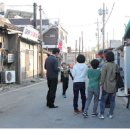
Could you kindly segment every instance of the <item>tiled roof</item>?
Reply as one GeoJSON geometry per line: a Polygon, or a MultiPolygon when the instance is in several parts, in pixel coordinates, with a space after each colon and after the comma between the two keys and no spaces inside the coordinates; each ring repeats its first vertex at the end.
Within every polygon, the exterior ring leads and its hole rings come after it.
{"type": "Polygon", "coordinates": [[[29,19],[9,19],[12,24],[17,25],[31,25],[31,20],[29,19]]]}
{"type": "MultiPolygon", "coordinates": [[[[9,19],[12,24],[19,25],[33,25],[34,20],[22,18],[18,19],[14,18],[16,19],[9,19]]],[[[49,20],[47,19],[43,20],[42,21],[43,25],[49,25],[49,20]]],[[[40,25],[40,20],[37,20],[37,25],[40,25]]]]}
{"type": "Polygon", "coordinates": [[[1,19],[0,20],[0,27],[7,29],[18,30],[18,29],[19,28],[14,25],[6,22],[1,19]]]}

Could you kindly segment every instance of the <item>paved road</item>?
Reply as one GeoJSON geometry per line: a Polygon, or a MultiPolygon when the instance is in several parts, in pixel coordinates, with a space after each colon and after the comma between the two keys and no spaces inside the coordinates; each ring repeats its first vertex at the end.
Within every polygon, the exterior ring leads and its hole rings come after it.
{"type": "MultiPolygon", "coordinates": [[[[59,108],[55,109],[50,109],[46,107],[46,98],[47,88],[46,81],[45,81],[26,87],[3,93],[0,94],[0,128],[130,128],[130,110],[126,109],[125,103],[123,99],[118,97],[117,100],[114,118],[110,119],[107,117],[103,120],[98,119],[97,117],[93,117],[89,116],[88,118],[84,118],[83,119],[82,114],[74,114],[73,109],[72,103],[73,99],[72,86],[72,82],[70,82],[70,84],[69,88],[67,92],[67,97],[68,98],[64,99],[61,94],[62,92],[61,82],[58,86],[57,95],[55,104],[59,106],[59,108]]],[[[92,106],[90,106],[90,110],[89,112],[91,115],[92,106]]],[[[79,100],[79,105],[81,101],[82,100],[79,100]]],[[[107,112],[109,110],[106,110],[106,114],[107,112]]]]}

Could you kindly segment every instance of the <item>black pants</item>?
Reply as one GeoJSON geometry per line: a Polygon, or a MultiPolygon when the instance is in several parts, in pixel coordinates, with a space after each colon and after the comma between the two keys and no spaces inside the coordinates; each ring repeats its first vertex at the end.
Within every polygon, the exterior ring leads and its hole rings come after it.
{"type": "Polygon", "coordinates": [[[58,78],[47,78],[48,90],[49,88],[47,95],[47,105],[50,106],[54,106],[55,96],[56,98],[56,92],[57,88],[58,78]]]}
{"type": "Polygon", "coordinates": [[[73,105],[75,110],[78,109],[78,104],[79,90],[80,92],[82,103],[82,110],[84,110],[86,100],[85,87],[85,82],[77,82],[73,84],[73,93],[74,91],[73,105]]]}
{"type": "Polygon", "coordinates": [[[63,94],[62,92],[63,95],[66,94],[66,91],[68,88],[69,79],[67,78],[66,78],[62,80],[63,86],[63,94]]]}

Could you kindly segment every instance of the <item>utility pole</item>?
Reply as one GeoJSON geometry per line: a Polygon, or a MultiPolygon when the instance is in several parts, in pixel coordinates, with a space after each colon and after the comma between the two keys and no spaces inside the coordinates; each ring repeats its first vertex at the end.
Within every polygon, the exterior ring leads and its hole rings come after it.
{"type": "Polygon", "coordinates": [[[77,39],[75,42],[75,61],[76,63],[76,59],[77,51],[77,39]]]}
{"type": "Polygon", "coordinates": [[[36,30],[37,28],[37,3],[34,3],[33,6],[33,25],[36,30]]]}
{"type": "Polygon", "coordinates": [[[103,39],[102,37],[103,42],[102,40],[103,44],[102,42],[103,46],[102,44],[103,53],[104,53],[105,45],[105,23],[106,25],[105,20],[105,15],[108,14],[108,9],[106,8],[105,10],[105,4],[103,2],[103,9],[100,8],[98,11],[99,15],[103,15],[102,19],[103,23],[102,32],[103,39]]]}
{"type": "Polygon", "coordinates": [[[97,46],[99,52],[99,22],[97,17],[97,46]]]}
{"type": "Polygon", "coordinates": [[[108,33],[107,31],[107,45],[106,43],[108,49],[108,41],[109,43],[108,39],[108,35],[109,37],[108,33]]]}
{"type": "Polygon", "coordinates": [[[83,46],[84,48],[83,41],[83,31],[81,32],[82,40],[82,55],[83,53],[83,46]]]}
{"type": "Polygon", "coordinates": [[[114,27],[113,29],[113,41],[114,39],[114,27]]]}
{"type": "Polygon", "coordinates": [[[41,50],[40,48],[41,52],[41,77],[43,78],[44,75],[43,70],[43,43],[42,45],[43,41],[42,28],[42,8],[40,4],[39,8],[40,18],[40,38],[41,50]]]}
{"type": "Polygon", "coordinates": [[[79,55],[80,53],[80,48],[81,38],[79,36],[79,55]]]}
{"type": "Polygon", "coordinates": [[[103,51],[104,53],[105,41],[105,4],[103,2],[103,26],[102,30],[103,38],[103,51]]]}

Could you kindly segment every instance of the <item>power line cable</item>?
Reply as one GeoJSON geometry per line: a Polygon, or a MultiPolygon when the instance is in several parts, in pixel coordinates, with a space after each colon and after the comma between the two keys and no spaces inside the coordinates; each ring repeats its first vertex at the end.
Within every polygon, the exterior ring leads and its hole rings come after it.
{"type": "Polygon", "coordinates": [[[104,25],[106,25],[106,24],[108,21],[113,11],[115,3],[114,2],[110,13],[104,25]]]}
{"type": "Polygon", "coordinates": [[[34,6],[32,5],[5,5],[8,6],[34,6]]]}

